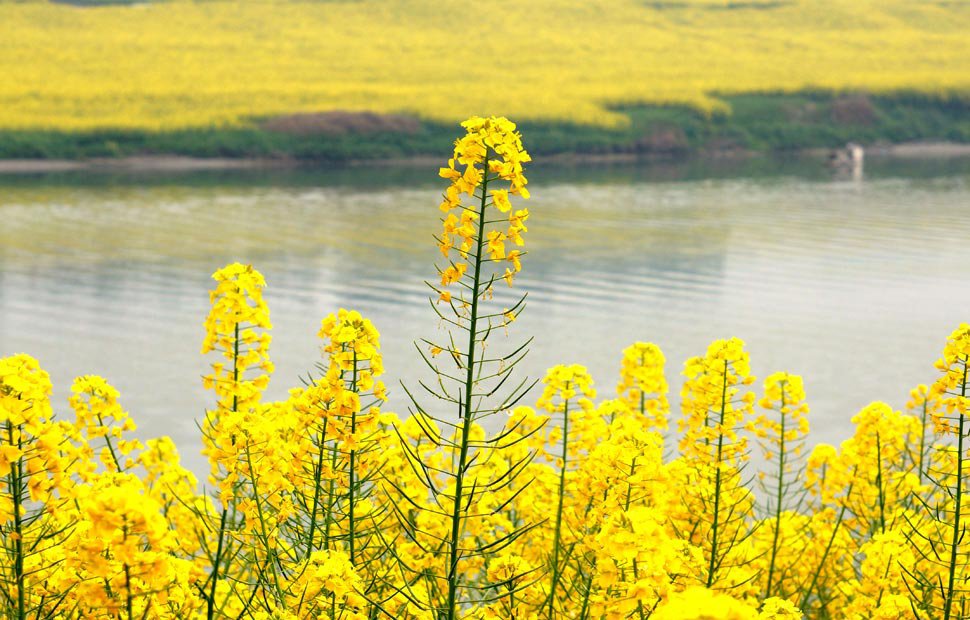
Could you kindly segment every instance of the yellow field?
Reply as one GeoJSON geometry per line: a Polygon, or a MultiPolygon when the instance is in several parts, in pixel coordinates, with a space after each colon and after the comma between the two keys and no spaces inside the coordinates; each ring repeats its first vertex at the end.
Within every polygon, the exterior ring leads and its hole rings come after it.
{"type": "Polygon", "coordinates": [[[472,114],[504,114],[522,120],[544,119],[608,125],[625,123],[626,118],[606,108],[615,103],[687,103],[707,110],[722,105],[710,94],[811,88],[884,90],[911,89],[940,94],[970,91],[970,1],[812,0],[728,2],[711,0],[495,0],[483,4],[447,0],[249,1],[236,2],[169,2],[146,5],[84,8],[38,2],[0,3],[0,128],[88,129],[109,127],[159,129],[241,124],[254,117],[338,109],[406,112],[441,121],[454,121],[472,114]]]}

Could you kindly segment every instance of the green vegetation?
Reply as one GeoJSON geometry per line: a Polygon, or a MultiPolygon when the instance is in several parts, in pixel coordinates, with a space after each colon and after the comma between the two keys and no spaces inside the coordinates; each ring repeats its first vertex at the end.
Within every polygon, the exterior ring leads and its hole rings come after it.
{"type": "MultiPolygon", "coordinates": [[[[886,97],[855,94],[800,93],[796,94],[749,94],[724,97],[732,112],[708,117],[688,107],[640,106],[618,109],[629,117],[630,125],[619,129],[545,122],[519,124],[530,136],[534,154],[544,156],[560,154],[641,154],[647,156],[678,156],[696,152],[742,150],[768,151],[840,146],[851,140],[865,144],[927,140],[970,142],[970,98],[939,99],[908,92],[886,97]]],[[[142,130],[84,131],[0,131],[0,158],[71,159],[141,155],[178,155],[200,157],[264,157],[339,162],[424,155],[441,152],[451,141],[449,125],[398,118],[391,122],[376,114],[336,113],[275,118],[252,126],[151,132],[142,130]]]]}

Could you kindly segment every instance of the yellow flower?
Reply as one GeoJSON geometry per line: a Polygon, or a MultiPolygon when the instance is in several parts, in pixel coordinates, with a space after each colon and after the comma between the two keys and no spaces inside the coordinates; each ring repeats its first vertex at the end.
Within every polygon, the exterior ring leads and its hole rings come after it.
{"type": "MultiPolygon", "coordinates": [[[[444,213],[442,234],[439,238],[439,249],[446,258],[455,250],[462,260],[467,260],[471,251],[479,245],[485,245],[493,261],[507,259],[515,267],[499,275],[510,285],[516,273],[521,269],[521,252],[506,255],[505,240],[521,247],[524,243],[522,233],[528,231],[524,223],[530,214],[524,208],[513,213],[510,195],[528,198],[527,181],[523,173],[523,164],[532,160],[523,148],[515,124],[502,117],[473,117],[462,123],[467,133],[456,142],[453,157],[449,159],[448,166],[439,169],[439,175],[451,182],[440,207],[444,213]],[[487,230],[482,218],[489,207],[501,213],[511,213],[508,217],[509,224],[506,230],[487,230]],[[487,182],[491,201],[486,204],[484,196],[479,207],[464,206],[461,201],[462,195],[475,196],[478,188],[487,182]],[[496,188],[492,185],[500,181],[508,182],[507,188],[496,188]]],[[[442,287],[458,282],[464,272],[456,263],[440,271],[442,287]]]]}
{"type": "Polygon", "coordinates": [[[487,235],[487,247],[493,261],[494,260],[500,260],[506,257],[504,242],[506,238],[504,234],[498,231],[490,231],[487,235]]]}
{"type": "Polygon", "coordinates": [[[571,365],[558,365],[550,368],[542,381],[544,385],[543,391],[537,402],[537,407],[551,413],[562,412],[570,401],[580,395],[577,403],[581,410],[592,409],[593,404],[591,399],[596,397],[596,392],[593,386],[593,381],[586,368],[577,364],[571,365]]]}
{"type": "MultiPolygon", "coordinates": [[[[123,439],[123,433],[136,430],[134,422],[118,402],[119,392],[101,377],[90,375],[76,378],[71,388],[72,394],[68,400],[76,415],[76,427],[88,443],[87,447],[91,449],[95,440],[103,439],[104,445],[100,453],[102,463],[107,471],[124,471],[130,467],[129,455],[143,447],[140,441],[123,439]]],[[[83,478],[92,474],[93,470],[80,472],[83,478]]]]}
{"type": "Polygon", "coordinates": [[[664,602],[658,606],[655,613],[651,615],[652,620],[759,620],[758,610],[726,594],[696,586],[692,586],[683,591],[672,595],[664,602]]]}
{"type": "Polygon", "coordinates": [[[37,360],[25,354],[19,354],[11,357],[0,359],[0,423],[9,423],[14,426],[25,425],[30,426],[49,419],[52,415],[49,400],[52,389],[48,373],[41,368],[37,360]]]}
{"type": "Polygon", "coordinates": [[[947,340],[942,357],[936,363],[936,367],[942,374],[931,387],[928,397],[938,402],[940,407],[932,413],[938,433],[954,433],[956,428],[954,415],[965,416],[970,410],[970,371],[967,366],[970,361],[970,325],[964,323],[951,333],[947,340]]]}
{"type": "Polygon", "coordinates": [[[467,264],[463,263],[457,263],[450,266],[441,273],[441,282],[442,286],[446,286],[460,280],[467,269],[467,264]]]}
{"type": "Polygon", "coordinates": [[[637,411],[648,427],[665,430],[668,426],[669,405],[667,399],[668,388],[664,372],[665,358],[659,347],[652,343],[637,342],[623,351],[620,373],[621,378],[616,391],[632,412],[637,411]]]}
{"type": "Polygon", "coordinates": [[[511,208],[511,203],[508,196],[508,190],[492,190],[491,194],[492,194],[494,205],[500,212],[505,213],[509,212],[511,208]]]}
{"type": "Polygon", "coordinates": [[[705,356],[692,358],[685,363],[684,374],[687,378],[682,389],[682,404],[683,416],[679,422],[679,428],[684,434],[679,445],[684,456],[709,461],[719,458],[723,462],[736,462],[746,459],[747,439],[738,433],[753,410],[755,396],[752,392],[743,393],[742,388],[755,380],[750,373],[749,357],[740,338],[714,341],[709,347],[705,356]]]}

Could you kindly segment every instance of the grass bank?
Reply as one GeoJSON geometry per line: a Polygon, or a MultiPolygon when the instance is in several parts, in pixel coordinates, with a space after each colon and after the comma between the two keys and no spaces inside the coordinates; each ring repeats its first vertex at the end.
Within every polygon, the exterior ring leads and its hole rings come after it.
{"type": "MultiPolygon", "coordinates": [[[[685,106],[635,106],[615,109],[629,118],[629,125],[614,129],[569,123],[523,122],[519,127],[530,136],[531,150],[537,156],[580,155],[675,157],[701,153],[718,154],[758,151],[788,151],[839,146],[853,140],[867,145],[916,141],[942,141],[970,143],[970,98],[940,98],[905,93],[888,96],[857,94],[800,93],[796,94],[754,94],[723,97],[731,112],[707,115],[685,106]]],[[[28,131],[0,130],[0,159],[71,159],[128,157],[146,155],[174,155],[209,158],[260,158],[310,160],[340,163],[349,161],[406,158],[439,153],[450,145],[455,128],[450,124],[417,120],[411,117],[362,113],[335,112],[284,116],[254,122],[245,127],[157,131],[135,130],[91,131],[28,131]]]]}

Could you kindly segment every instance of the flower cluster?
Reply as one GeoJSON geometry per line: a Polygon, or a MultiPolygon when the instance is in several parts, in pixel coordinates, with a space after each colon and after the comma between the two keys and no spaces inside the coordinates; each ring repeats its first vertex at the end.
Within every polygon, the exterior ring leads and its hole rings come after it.
{"type": "Polygon", "coordinates": [[[362,317],[359,312],[340,309],[337,315],[331,314],[323,320],[318,336],[326,340],[324,352],[328,354],[331,367],[337,369],[342,373],[350,372],[353,376],[351,380],[361,392],[372,392],[379,400],[386,400],[386,390],[383,382],[374,380],[384,373],[383,359],[379,351],[380,345],[380,336],[373,324],[367,319],[362,317]]]}
{"type": "Polygon", "coordinates": [[[801,441],[809,433],[808,406],[805,402],[805,393],[802,377],[784,372],[777,372],[765,378],[763,398],[759,402],[759,406],[775,415],[762,414],[747,424],[747,428],[760,440],[764,440],[769,444],[764,453],[766,460],[776,459],[788,450],[799,456],[803,447],[801,441]]]}
{"type": "Polygon", "coordinates": [[[271,329],[268,309],[262,297],[265,281],[262,275],[251,266],[233,263],[215,272],[212,277],[218,284],[210,293],[211,309],[205,323],[205,335],[201,353],[219,352],[225,361],[212,363],[212,372],[204,377],[204,387],[214,390],[218,398],[218,407],[224,411],[239,411],[248,409],[258,403],[262,391],[266,386],[274,367],[268,356],[270,337],[268,333],[258,331],[271,329]],[[264,373],[250,376],[246,373],[256,370],[264,373]]]}
{"type": "MultiPolygon", "coordinates": [[[[103,443],[98,459],[107,471],[121,472],[130,469],[135,465],[130,455],[144,446],[136,439],[126,439],[124,434],[134,432],[137,427],[129,415],[118,402],[119,392],[100,376],[88,375],[75,378],[69,403],[76,415],[76,427],[86,441],[86,449],[93,451],[94,443],[102,439],[103,443]]],[[[94,462],[90,455],[86,455],[85,462],[94,462]]]]}
{"type": "Polygon", "coordinates": [[[463,122],[467,134],[456,142],[453,156],[439,174],[451,182],[439,207],[444,214],[443,231],[439,239],[439,247],[443,256],[448,259],[454,249],[458,256],[441,273],[440,301],[451,303],[452,293],[443,289],[467,276],[469,255],[476,260],[481,252],[487,252],[490,261],[509,264],[499,274],[511,287],[515,274],[521,270],[522,250],[507,250],[507,242],[520,249],[524,244],[523,233],[527,232],[526,221],[530,215],[527,209],[513,209],[509,196],[529,197],[522,165],[532,160],[524,149],[515,124],[503,117],[475,118],[463,122]],[[505,227],[486,229],[486,210],[493,207],[507,223],[505,227]],[[477,207],[462,204],[463,196],[477,199],[477,207]],[[507,187],[489,189],[490,184],[499,181],[507,182],[507,187]]]}
{"type": "Polygon", "coordinates": [[[617,387],[617,393],[630,409],[639,412],[648,427],[666,431],[668,425],[669,406],[667,398],[668,388],[664,372],[666,360],[660,348],[652,343],[637,342],[623,350],[620,371],[620,380],[617,387]]]}
{"type": "Polygon", "coordinates": [[[202,606],[194,586],[200,576],[190,558],[178,558],[174,552],[179,545],[160,504],[151,497],[138,477],[124,473],[105,473],[94,478],[90,484],[79,486],[74,497],[76,508],[76,529],[64,545],[64,569],[78,580],[69,595],[76,600],[81,617],[114,619],[120,616],[155,617],[174,613],[190,615],[202,606]]]}
{"type": "Polygon", "coordinates": [[[936,367],[942,374],[931,386],[929,397],[937,401],[941,407],[935,412],[933,418],[939,432],[955,432],[953,416],[966,416],[970,411],[970,365],[970,325],[962,324],[948,337],[942,356],[936,363],[936,367]]]}
{"type": "Polygon", "coordinates": [[[743,387],[752,384],[756,378],[750,374],[749,357],[740,338],[712,342],[704,356],[691,358],[685,364],[684,374],[687,379],[682,390],[682,404],[683,416],[679,421],[679,430],[684,433],[679,446],[685,455],[720,463],[746,459],[747,438],[737,434],[753,411],[755,396],[753,392],[742,393],[743,387]]]}

